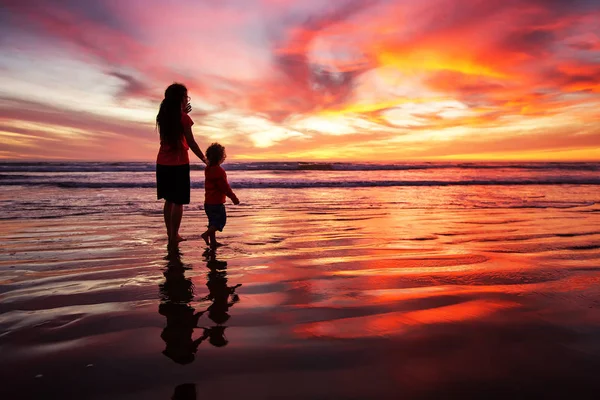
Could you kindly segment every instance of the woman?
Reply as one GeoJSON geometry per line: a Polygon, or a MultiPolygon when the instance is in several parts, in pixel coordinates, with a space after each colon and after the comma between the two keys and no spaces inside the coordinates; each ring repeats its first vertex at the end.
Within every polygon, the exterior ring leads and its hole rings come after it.
{"type": "Polygon", "coordinates": [[[183,212],[183,204],[190,204],[190,169],[188,153],[188,148],[192,150],[196,156],[206,163],[206,159],[195,140],[191,128],[193,122],[187,113],[191,110],[187,89],[183,84],[174,83],[166,89],[156,120],[160,136],[160,147],[157,158],[156,178],[157,182],[157,199],[165,199],[164,210],[164,219],[167,231],[169,248],[177,247],[178,242],[185,240],[178,234],[183,212]]]}

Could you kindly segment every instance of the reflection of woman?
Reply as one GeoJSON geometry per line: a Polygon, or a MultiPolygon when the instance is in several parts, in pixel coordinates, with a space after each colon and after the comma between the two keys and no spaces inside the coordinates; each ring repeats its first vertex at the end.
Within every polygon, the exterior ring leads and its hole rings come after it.
{"type": "Polygon", "coordinates": [[[184,204],[190,204],[190,170],[188,152],[190,148],[202,161],[206,163],[204,155],[195,140],[191,128],[193,122],[187,113],[191,110],[187,89],[183,84],[174,83],[167,88],[156,119],[160,137],[160,147],[157,159],[156,175],[157,185],[157,199],[165,199],[164,210],[164,217],[170,248],[174,247],[180,241],[184,240],[179,234],[179,229],[181,222],[184,204]]]}
{"type": "Polygon", "coordinates": [[[206,338],[205,334],[200,339],[192,340],[193,333],[198,324],[198,320],[203,313],[196,313],[189,303],[194,299],[194,287],[192,281],[184,276],[184,266],[180,263],[169,263],[164,274],[166,281],[159,286],[162,299],[158,312],[166,317],[167,323],[160,337],[165,341],[166,347],[163,354],[180,364],[187,364],[193,361],[199,345],[206,338]]]}

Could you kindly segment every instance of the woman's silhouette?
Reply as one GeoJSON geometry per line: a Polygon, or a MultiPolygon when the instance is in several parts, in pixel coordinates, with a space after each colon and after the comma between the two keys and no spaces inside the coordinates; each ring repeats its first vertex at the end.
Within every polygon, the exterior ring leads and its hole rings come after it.
{"type": "Polygon", "coordinates": [[[165,199],[164,210],[164,220],[167,232],[169,248],[175,248],[180,241],[184,240],[179,234],[179,230],[183,212],[183,204],[190,204],[190,162],[187,149],[191,149],[196,156],[206,163],[206,158],[196,142],[191,129],[193,122],[188,113],[191,109],[187,88],[183,84],[175,83],[166,88],[156,120],[160,136],[160,148],[157,156],[156,165],[157,199],[165,199]]]}

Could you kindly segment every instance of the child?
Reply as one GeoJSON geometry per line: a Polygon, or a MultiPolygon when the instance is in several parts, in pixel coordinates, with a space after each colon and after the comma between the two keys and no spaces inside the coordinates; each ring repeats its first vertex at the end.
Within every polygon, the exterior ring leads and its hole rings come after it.
{"type": "Polygon", "coordinates": [[[212,143],[206,151],[207,165],[205,169],[205,201],[204,208],[208,218],[208,228],[206,232],[201,235],[207,245],[214,249],[222,244],[216,242],[216,231],[222,231],[226,223],[226,212],[224,204],[227,196],[231,199],[235,205],[239,205],[239,200],[232,190],[228,183],[225,170],[220,166],[224,161],[226,157],[225,148],[218,143],[212,143]]]}

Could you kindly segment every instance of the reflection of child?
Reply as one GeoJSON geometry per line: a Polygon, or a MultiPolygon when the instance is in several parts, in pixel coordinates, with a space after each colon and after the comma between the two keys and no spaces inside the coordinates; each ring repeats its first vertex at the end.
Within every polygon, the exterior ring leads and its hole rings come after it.
{"type": "Polygon", "coordinates": [[[216,241],[216,231],[222,231],[226,223],[226,213],[224,204],[228,196],[236,205],[240,203],[237,197],[233,192],[227,180],[227,176],[225,171],[221,166],[226,157],[225,147],[217,143],[213,143],[206,151],[206,157],[208,161],[208,165],[205,169],[205,201],[204,208],[208,218],[208,229],[201,236],[209,247],[215,248],[221,244],[216,241]]]}
{"type": "Polygon", "coordinates": [[[225,331],[226,327],[222,326],[214,326],[216,327],[206,328],[205,327],[203,336],[209,338],[209,343],[216,347],[223,347],[227,345],[228,341],[225,335],[225,331]]]}
{"type": "Polygon", "coordinates": [[[164,272],[165,282],[159,286],[162,301],[159,307],[159,313],[166,317],[166,325],[161,334],[166,346],[163,354],[180,364],[187,364],[193,361],[199,345],[207,336],[194,340],[192,336],[200,318],[203,312],[197,312],[189,303],[194,299],[194,286],[191,280],[184,275],[185,269],[179,260],[171,260],[168,265],[168,269],[164,272]]]}
{"type": "Polygon", "coordinates": [[[213,303],[207,309],[209,318],[218,325],[208,328],[204,328],[203,337],[208,338],[210,343],[214,346],[219,347],[227,346],[228,341],[225,335],[226,326],[221,326],[231,317],[228,313],[230,307],[239,301],[239,297],[234,290],[243,285],[228,286],[227,274],[224,270],[227,264],[226,262],[216,260],[215,256],[213,251],[207,263],[207,267],[211,270],[208,275],[207,287],[209,291],[208,295],[201,299],[201,301],[209,300],[213,303]]]}
{"type": "Polygon", "coordinates": [[[240,283],[230,288],[227,284],[226,272],[213,270],[208,274],[208,278],[207,286],[209,290],[209,294],[202,300],[209,300],[213,302],[207,309],[209,318],[217,324],[224,324],[230,317],[228,313],[230,307],[232,307],[240,299],[235,292],[235,290],[242,285],[240,283]],[[229,297],[231,294],[231,302],[229,297]]]}

